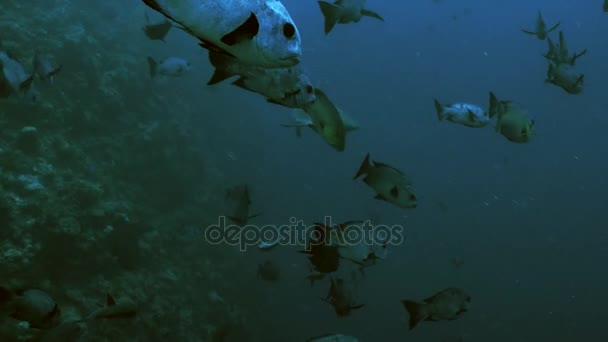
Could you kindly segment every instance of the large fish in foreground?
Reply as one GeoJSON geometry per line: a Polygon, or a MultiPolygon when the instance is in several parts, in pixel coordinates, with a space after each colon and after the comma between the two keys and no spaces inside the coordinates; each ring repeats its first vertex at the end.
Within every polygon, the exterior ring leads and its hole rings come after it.
{"type": "Polygon", "coordinates": [[[298,64],[301,57],[301,38],[297,28],[283,4],[278,0],[141,0],[148,6],[175,22],[185,31],[198,39],[201,47],[230,56],[237,58],[241,63],[270,68],[292,66],[298,64]]]}

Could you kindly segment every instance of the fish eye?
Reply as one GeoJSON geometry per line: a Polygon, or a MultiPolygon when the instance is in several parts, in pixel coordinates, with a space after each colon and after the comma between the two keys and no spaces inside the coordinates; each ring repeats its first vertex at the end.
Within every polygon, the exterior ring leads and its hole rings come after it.
{"type": "Polygon", "coordinates": [[[306,87],[306,91],[310,94],[311,92],[312,94],[314,90],[312,86],[311,85],[307,85],[306,87]]]}
{"type": "Polygon", "coordinates": [[[295,30],[295,26],[290,23],[285,23],[283,26],[283,33],[286,38],[290,39],[294,37],[296,31],[295,30]]]}

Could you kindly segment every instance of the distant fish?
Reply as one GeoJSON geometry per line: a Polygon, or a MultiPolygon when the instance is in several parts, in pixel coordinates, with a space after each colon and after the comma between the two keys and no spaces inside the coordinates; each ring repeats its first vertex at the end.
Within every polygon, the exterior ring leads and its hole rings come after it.
{"type": "MultiPolygon", "coordinates": [[[[159,40],[165,42],[165,38],[168,33],[173,26],[170,20],[165,20],[158,23],[152,24],[148,24],[143,27],[143,30],[146,36],[151,40],[159,40]]],[[[147,24],[149,22],[149,18],[147,12],[145,15],[147,24]]]]}
{"type": "Polygon", "coordinates": [[[574,66],[567,64],[557,64],[557,65],[550,63],[548,67],[547,76],[545,82],[550,83],[559,87],[569,94],[580,94],[583,88],[584,74],[576,71],[574,66]]]}
{"type": "Polygon", "coordinates": [[[458,103],[442,105],[437,99],[434,99],[434,103],[439,121],[447,120],[451,122],[470,127],[476,128],[483,127],[489,124],[490,120],[489,115],[482,108],[477,105],[466,103],[458,103]]]}
{"type": "Polygon", "coordinates": [[[409,329],[412,329],[423,321],[430,321],[453,320],[458,318],[464,313],[468,311],[470,307],[471,297],[461,289],[455,288],[447,288],[426,299],[421,302],[416,302],[409,300],[401,300],[402,304],[409,314],[409,329]]]}
{"type": "Polygon", "coordinates": [[[548,34],[549,33],[553,31],[559,27],[560,23],[559,21],[555,25],[548,29],[546,24],[543,18],[540,10],[538,10],[537,18],[536,23],[536,31],[531,31],[523,29],[521,31],[527,34],[534,35],[540,40],[544,40],[547,38],[548,34]]]}
{"type": "Polygon", "coordinates": [[[413,189],[411,181],[408,178],[401,170],[387,164],[375,161],[371,161],[368,153],[361,164],[359,169],[354,178],[354,180],[364,175],[363,182],[376,191],[376,199],[385,201],[405,209],[417,208],[417,197],[413,189]]]}
{"type": "Polygon", "coordinates": [[[164,76],[178,77],[191,70],[191,66],[189,62],[181,58],[177,57],[169,57],[159,61],[158,62],[151,57],[148,57],[147,59],[149,66],[149,72],[151,77],[153,78],[160,74],[164,76]]]}
{"type": "Polygon", "coordinates": [[[336,150],[341,152],[345,150],[346,138],[346,132],[343,120],[339,110],[322,90],[318,88],[314,88],[315,97],[316,97],[314,101],[308,104],[303,108],[312,120],[312,124],[311,128],[321,136],[324,140],[327,143],[336,150]]]}
{"type": "Polygon", "coordinates": [[[330,288],[327,295],[324,300],[325,301],[333,306],[337,315],[341,317],[350,315],[351,311],[364,307],[364,304],[356,304],[354,296],[354,289],[353,284],[350,283],[341,278],[331,278],[330,288]]]}
{"type": "Polygon", "coordinates": [[[248,185],[244,184],[235,186],[226,190],[225,199],[227,213],[227,217],[236,224],[243,226],[247,224],[249,219],[259,216],[260,213],[250,215],[250,208],[251,202],[248,185]]]}
{"type": "MultiPolygon", "coordinates": [[[[292,123],[286,124],[281,124],[282,127],[294,128],[296,133],[297,138],[302,136],[302,128],[307,127],[318,133],[317,129],[311,116],[301,109],[294,109],[292,112],[292,123]]],[[[360,128],[359,124],[350,116],[340,109],[341,108],[336,107],[340,116],[342,120],[345,132],[346,133],[356,130],[360,128]]]]}
{"type": "Polygon", "coordinates": [[[332,3],[324,1],[318,1],[321,10],[325,20],[324,30],[326,35],[330,33],[336,24],[358,23],[363,16],[375,18],[381,21],[385,20],[377,13],[364,8],[366,0],[337,0],[332,3]]]}
{"type": "Polygon", "coordinates": [[[301,57],[301,39],[297,28],[284,5],[277,0],[142,0],[145,4],[179,25],[181,29],[198,39],[201,47],[229,56],[237,58],[241,63],[268,68],[289,67],[298,64],[301,57]]]}
{"type": "Polygon", "coordinates": [[[274,262],[270,261],[266,261],[262,264],[258,265],[257,276],[266,281],[273,282],[277,281],[280,276],[280,268],[274,262]]]}
{"type": "Polygon", "coordinates": [[[52,63],[50,57],[47,55],[43,55],[36,51],[33,60],[33,65],[34,73],[36,73],[41,80],[46,81],[48,80],[52,85],[54,76],[60,72],[63,66],[52,63]]]}
{"type": "Polygon", "coordinates": [[[500,105],[493,106],[499,108],[490,112],[495,112],[498,117],[496,125],[496,132],[502,135],[510,141],[516,143],[529,143],[534,134],[533,128],[535,121],[529,118],[527,111],[522,108],[522,106],[511,101],[500,101],[496,100],[496,97],[491,91],[490,96],[493,103],[497,103],[500,105]]]}
{"type": "Polygon", "coordinates": [[[25,100],[36,101],[38,93],[34,87],[33,88],[34,73],[28,74],[22,65],[8,53],[0,50],[0,98],[6,98],[13,95],[25,100]]]}

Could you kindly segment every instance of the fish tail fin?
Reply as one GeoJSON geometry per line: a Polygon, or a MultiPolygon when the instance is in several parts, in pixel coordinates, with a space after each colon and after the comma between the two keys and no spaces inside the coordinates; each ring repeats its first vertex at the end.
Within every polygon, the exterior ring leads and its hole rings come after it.
{"type": "Polygon", "coordinates": [[[151,77],[153,78],[156,77],[158,64],[152,57],[148,56],[147,59],[149,66],[149,72],[151,77]]]}
{"type": "Polygon", "coordinates": [[[32,73],[27,79],[20,83],[19,88],[20,91],[24,92],[29,90],[31,86],[34,79],[34,73],[32,73]]]}
{"type": "Polygon", "coordinates": [[[263,214],[261,213],[263,212],[260,212],[253,214],[249,216],[248,215],[248,220],[251,219],[255,218],[263,214]]]}
{"type": "Polygon", "coordinates": [[[557,24],[556,24],[552,27],[547,30],[546,32],[549,33],[553,31],[559,27],[561,23],[562,22],[558,21],[557,24]]]}
{"type": "Polygon", "coordinates": [[[409,329],[412,330],[416,325],[425,320],[428,316],[425,309],[425,304],[418,303],[413,301],[405,300],[401,300],[402,304],[408,313],[409,315],[409,329]]]}
{"type": "Polygon", "coordinates": [[[221,82],[235,75],[229,72],[225,69],[218,67],[217,67],[214,72],[212,76],[207,83],[207,85],[213,85],[221,82]]]}
{"type": "Polygon", "coordinates": [[[353,179],[356,179],[362,175],[368,173],[370,168],[371,168],[370,157],[369,153],[368,152],[360,167],[357,173],[354,177],[353,179]]]}
{"type": "Polygon", "coordinates": [[[443,112],[443,107],[440,102],[436,99],[434,99],[434,103],[437,114],[439,121],[441,121],[444,119],[443,112]]]}
{"type": "Polygon", "coordinates": [[[379,20],[384,22],[384,19],[377,13],[373,11],[366,9],[362,9],[360,13],[364,16],[375,18],[379,20]]]}
{"type": "Polygon", "coordinates": [[[324,17],[325,22],[324,29],[326,35],[329,34],[334,27],[339,21],[341,15],[341,11],[340,7],[325,1],[318,1],[321,10],[324,17]]]}

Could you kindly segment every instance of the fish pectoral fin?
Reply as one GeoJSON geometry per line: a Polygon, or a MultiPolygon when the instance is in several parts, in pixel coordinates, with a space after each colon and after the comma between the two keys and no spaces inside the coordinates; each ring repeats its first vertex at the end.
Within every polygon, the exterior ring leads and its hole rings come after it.
{"type": "Polygon", "coordinates": [[[225,69],[221,68],[216,68],[212,76],[207,83],[207,85],[213,85],[221,82],[233,76],[235,76],[234,74],[229,72],[225,69]]]}
{"type": "Polygon", "coordinates": [[[409,329],[411,330],[419,323],[427,319],[428,317],[424,310],[425,304],[423,304],[408,300],[401,300],[402,304],[409,315],[409,329]]]}
{"type": "Polygon", "coordinates": [[[258,34],[259,30],[259,22],[257,16],[252,12],[248,19],[241,25],[231,32],[225,35],[221,38],[221,42],[229,46],[233,46],[241,42],[246,40],[250,40],[258,34]]]}
{"type": "Polygon", "coordinates": [[[547,30],[546,29],[546,33],[549,33],[553,31],[559,27],[561,23],[561,22],[558,21],[554,26],[547,30]]]}
{"type": "Polygon", "coordinates": [[[365,304],[358,304],[360,305],[355,305],[350,307],[351,310],[359,309],[365,306],[365,304]]]}
{"type": "Polygon", "coordinates": [[[20,84],[19,89],[21,91],[26,91],[30,88],[34,78],[34,73],[32,73],[29,77],[20,84]]]}
{"type": "MultiPolygon", "coordinates": [[[[214,52],[222,55],[235,58],[235,56],[234,55],[219,47],[213,43],[209,41],[199,38],[199,46],[203,48],[214,52]]],[[[190,31],[186,30],[184,31],[188,32],[190,31]]]]}
{"type": "Polygon", "coordinates": [[[373,198],[375,199],[385,201],[387,200],[383,195],[379,194],[378,194],[373,198]]]}
{"type": "Polygon", "coordinates": [[[249,216],[248,215],[248,219],[256,218],[257,217],[263,214],[260,212],[257,213],[253,214],[249,216]]]}
{"type": "Polygon", "coordinates": [[[324,23],[324,31],[326,35],[329,34],[334,27],[339,21],[341,16],[341,7],[334,4],[329,3],[325,1],[318,1],[321,10],[325,20],[324,23]]]}
{"type": "Polygon", "coordinates": [[[378,19],[379,20],[384,22],[385,20],[377,13],[373,11],[366,9],[362,9],[361,11],[361,15],[378,19]]]}

